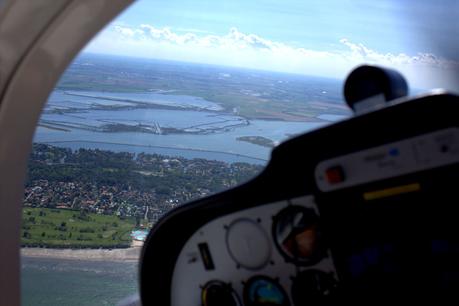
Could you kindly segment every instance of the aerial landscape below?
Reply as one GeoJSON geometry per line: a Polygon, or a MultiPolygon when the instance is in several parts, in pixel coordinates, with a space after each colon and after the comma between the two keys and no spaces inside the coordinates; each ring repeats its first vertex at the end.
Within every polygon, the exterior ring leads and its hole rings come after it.
{"type": "MultiPolygon", "coordinates": [[[[166,212],[179,205],[230,188],[250,179],[262,171],[273,148],[287,138],[349,116],[350,112],[342,100],[340,84],[337,80],[255,70],[168,61],[87,54],[82,54],[71,64],[51,95],[40,119],[30,160],[25,193],[21,242],[25,247],[109,249],[139,247],[137,231],[148,231],[166,212]]],[[[68,253],[56,253],[69,259],[68,253]]],[[[42,254],[28,250],[28,254],[42,254]]]]}

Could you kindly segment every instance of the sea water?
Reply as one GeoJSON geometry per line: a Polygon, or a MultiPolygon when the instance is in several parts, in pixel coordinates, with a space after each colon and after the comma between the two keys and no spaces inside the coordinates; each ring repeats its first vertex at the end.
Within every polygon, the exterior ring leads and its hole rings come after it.
{"type": "Polygon", "coordinates": [[[22,271],[21,275],[22,297],[22,305],[26,306],[53,305],[79,306],[90,305],[115,305],[125,297],[138,292],[137,273],[137,262],[118,262],[102,261],[72,260],[22,257],[22,271]]]}

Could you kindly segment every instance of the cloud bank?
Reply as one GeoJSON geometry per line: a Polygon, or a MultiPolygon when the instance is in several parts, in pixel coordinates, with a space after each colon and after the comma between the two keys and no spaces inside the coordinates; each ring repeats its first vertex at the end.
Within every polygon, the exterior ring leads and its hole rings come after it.
{"type": "Polygon", "coordinates": [[[418,53],[413,55],[403,54],[381,53],[362,44],[353,42],[345,38],[341,39],[335,48],[327,51],[307,49],[293,46],[280,42],[273,41],[254,34],[243,33],[236,28],[231,28],[227,34],[223,35],[211,34],[205,31],[195,30],[184,31],[179,29],[174,31],[169,27],[161,28],[146,24],[135,27],[119,24],[114,24],[105,29],[84,50],[90,52],[174,60],[241,67],[337,78],[344,78],[349,71],[356,66],[364,63],[381,65],[397,69],[406,75],[412,86],[427,88],[457,86],[451,83],[452,77],[459,69],[459,63],[438,57],[430,53],[418,53]]]}

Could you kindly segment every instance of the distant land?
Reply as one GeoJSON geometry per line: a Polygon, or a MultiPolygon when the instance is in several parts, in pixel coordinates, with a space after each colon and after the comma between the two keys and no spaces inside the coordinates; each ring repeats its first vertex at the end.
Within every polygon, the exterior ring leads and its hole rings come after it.
{"type": "MultiPolygon", "coordinates": [[[[197,97],[219,104],[223,107],[223,111],[239,115],[249,119],[281,120],[290,121],[321,121],[316,117],[325,112],[336,115],[347,115],[351,112],[343,102],[341,88],[342,84],[340,80],[255,70],[159,60],[145,59],[87,54],[82,54],[73,62],[56,87],[60,90],[107,92],[141,93],[146,92],[158,92],[165,95],[183,95],[197,97]]],[[[171,106],[161,106],[157,105],[154,107],[171,108],[171,106]]]]}

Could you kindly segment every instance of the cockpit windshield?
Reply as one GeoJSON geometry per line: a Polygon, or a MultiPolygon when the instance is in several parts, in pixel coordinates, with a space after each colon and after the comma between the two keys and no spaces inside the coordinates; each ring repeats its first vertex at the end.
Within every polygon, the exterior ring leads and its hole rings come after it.
{"type": "Polygon", "coordinates": [[[125,295],[136,292],[136,262],[147,233],[169,210],[185,203],[241,184],[260,173],[268,161],[273,148],[290,137],[348,118],[353,113],[344,102],[342,91],[345,77],[355,67],[362,64],[375,64],[397,69],[407,78],[412,96],[437,87],[459,92],[457,78],[459,74],[458,18],[459,3],[452,1],[344,1],[340,0],[318,1],[289,0],[285,1],[142,0],[135,3],[102,31],[87,45],[68,68],[50,95],[37,127],[25,190],[21,239],[23,247],[23,300],[25,305],[56,304],[72,305],[114,303],[125,295]]]}

